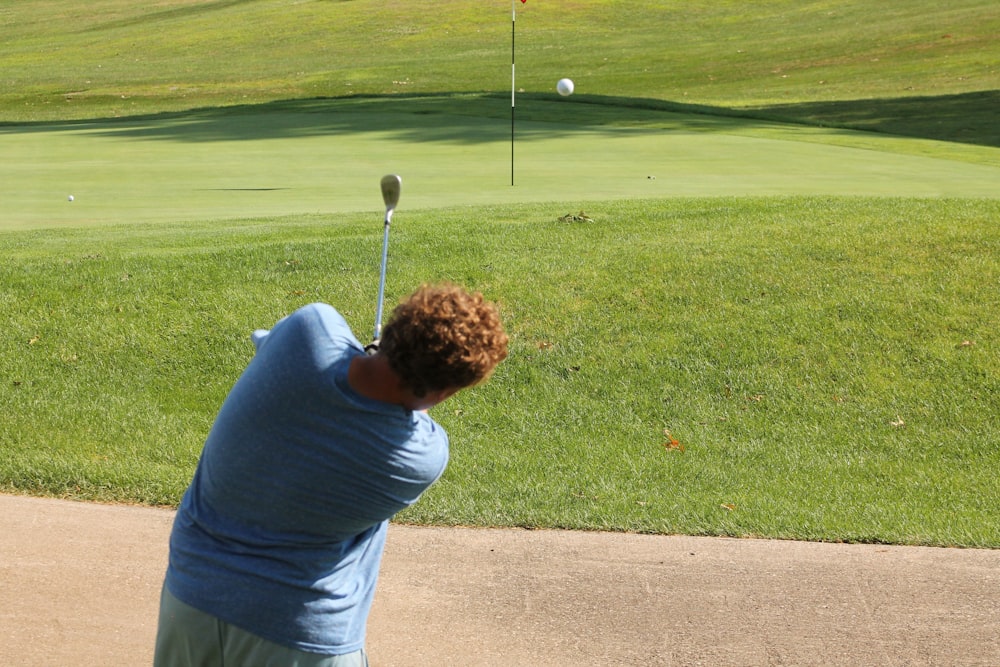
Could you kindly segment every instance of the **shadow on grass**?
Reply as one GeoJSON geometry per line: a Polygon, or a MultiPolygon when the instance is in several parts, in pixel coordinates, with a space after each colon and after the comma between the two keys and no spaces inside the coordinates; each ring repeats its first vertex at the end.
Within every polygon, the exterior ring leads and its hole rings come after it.
{"type": "MultiPolygon", "coordinates": [[[[0,124],[0,133],[86,129],[110,136],[190,142],[230,141],[334,135],[361,132],[386,132],[409,142],[447,142],[470,144],[502,140],[510,135],[510,106],[504,93],[368,96],[282,100],[258,104],[215,107],[121,118],[0,124]]],[[[522,94],[517,98],[516,121],[554,124],[543,131],[534,126],[515,131],[519,140],[546,138],[583,129],[613,133],[625,128],[659,129],[692,132],[712,132],[775,122],[868,131],[919,138],[1000,147],[1000,123],[996,123],[996,109],[1000,107],[1000,90],[944,96],[801,103],[742,108],[695,105],[652,99],[587,95],[577,95],[568,100],[549,94],[522,94]]]]}
{"type": "Polygon", "coordinates": [[[170,9],[154,10],[133,18],[107,21],[91,27],[86,32],[101,32],[107,30],[146,24],[153,24],[166,20],[171,20],[194,15],[209,13],[239,5],[244,4],[247,0],[213,0],[200,2],[196,5],[186,6],[170,9]]]}
{"type": "Polygon", "coordinates": [[[1000,147],[1000,123],[998,117],[1000,106],[1000,89],[934,97],[912,97],[889,99],[830,101],[756,107],[750,111],[772,118],[809,124],[875,131],[883,133],[996,147],[1000,147]]]}

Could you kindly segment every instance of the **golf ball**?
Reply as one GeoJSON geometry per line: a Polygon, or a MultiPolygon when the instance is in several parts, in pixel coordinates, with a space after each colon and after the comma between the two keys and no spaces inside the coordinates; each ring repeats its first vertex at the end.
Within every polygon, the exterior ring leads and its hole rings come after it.
{"type": "Polygon", "coordinates": [[[574,90],[574,84],[572,80],[567,78],[564,78],[559,80],[556,87],[559,94],[563,96],[567,96],[572,94],[574,90]]]}
{"type": "Polygon", "coordinates": [[[74,197],[73,195],[69,195],[67,200],[71,202],[74,201],[74,197]]]}

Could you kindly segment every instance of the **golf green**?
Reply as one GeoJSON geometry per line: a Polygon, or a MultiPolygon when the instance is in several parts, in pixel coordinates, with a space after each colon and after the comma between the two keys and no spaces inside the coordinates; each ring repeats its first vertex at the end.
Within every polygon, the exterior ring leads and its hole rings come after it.
{"type": "Polygon", "coordinates": [[[742,119],[714,119],[663,112],[661,127],[625,127],[522,121],[515,126],[513,187],[510,119],[407,112],[406,100],[399,101],[397,114],[331,109],[224,113],[208,111],[141,119],[9,125],[0,128],[0,202],[0,229],[238,218],[306,213],[332,214],[381,209],[377,180],[389,171],[403,175],[402,210],[460,205],[547,202],[584,207],[588,201],[656,197],[802,194],[919,197],[998,197],[999,166],[895,152],[892,137],[878,134],[777,125],[742,119]]]}

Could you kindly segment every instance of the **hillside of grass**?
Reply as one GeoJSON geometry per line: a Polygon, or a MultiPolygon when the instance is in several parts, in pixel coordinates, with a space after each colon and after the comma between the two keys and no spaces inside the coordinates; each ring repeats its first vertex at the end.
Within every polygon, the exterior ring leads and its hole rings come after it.
{"type": "MultiPolygon", "coordinates": [[[[650,101],[689,105],[708,113],[740,113],[813,124],[850,127],[1000,147],[1000,131],[995,121],[1000,73],[1000,13],[990,0],[958,0],[946,4],[925,0],[891,3],[770,0],[745,4],[648,0],[581,0],[571,4],[534,1],[517,4],[517,85],[525,94],[551,94],[558,77],[574,78],[579,97],[616,98],[615,105],[647,105],[650,101]]],[[[383,1],[167,0],[153,4],[108,0],[83,4],[66,0],[33,0],[0,6],[0,121],[12,122],[119,116],[305,98],[383,95],[497,94],[497,115],[509,112],[511,19],[509,3],[454,0],[383,1]]]]}
{"type": "MultiPolygon", "coordinates": [[[[421,281],[447,279],[474,286],[498,301],[512,340],[511,354],[488,384],[455,397],[432,411],[452,437],[452,461],[443,479],[400,519],[419,523],[540,527],[1000,547],[998,472],[1000,468],[1000,357],[996,353],[1000,328],[1000,202],[877,198],[698,198],[602,203],[587,212],[591,220],[565,221],[527,205],[399,212],[391,250],[387,304],[421,281]]],[[[0,489],[86,499],[175,504],[188,483],[213,415],[252,352],[249,333],[314,300],[334,302],[360,336],[372,328],[380,239],[366,214],[331,224],[317,216],[151,226],[53,230],[0,235],[0,304],[9,317],[0,344],[3,459],[0,463],[0,489]]]]}

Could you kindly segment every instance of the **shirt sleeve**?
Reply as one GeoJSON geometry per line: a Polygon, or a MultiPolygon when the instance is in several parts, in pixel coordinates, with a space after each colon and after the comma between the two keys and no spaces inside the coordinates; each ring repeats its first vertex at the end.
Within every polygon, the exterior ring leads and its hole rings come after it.
{"type": "Polygon", "coordinates": [[[265,329],[258,329],[251,333],[251,339],[254,345],[256,350],[259,350],[264,341],[270,332],[269,330],[265,329]]]}
{"type": "MultiPolygon", "coordinates": [[[[251,339],[255,347],[255,350],[259,351],[267,338],[272,331],[268,329],[257,329],[251,333],[251,339]]],[[[275,328],[283,322],[288,319],[289,316],[285,316],[277,321],[274,326],[275,328]]]]}

